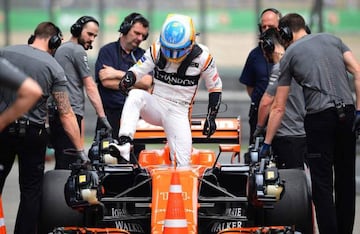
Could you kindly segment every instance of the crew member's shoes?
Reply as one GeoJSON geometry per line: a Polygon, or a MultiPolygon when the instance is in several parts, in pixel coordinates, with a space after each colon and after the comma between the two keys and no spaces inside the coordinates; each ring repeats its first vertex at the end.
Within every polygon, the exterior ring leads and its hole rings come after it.
{"type": "Polygon", "coordinates": [[[129,142],[126,143],[121,145],[119,145],[115,143],[110,143],[109,146],[109,151],[111,156],[119,158],[121,157],[122,158],[128,162],[130,161],[130,152],[131,146],[129,142]]]}

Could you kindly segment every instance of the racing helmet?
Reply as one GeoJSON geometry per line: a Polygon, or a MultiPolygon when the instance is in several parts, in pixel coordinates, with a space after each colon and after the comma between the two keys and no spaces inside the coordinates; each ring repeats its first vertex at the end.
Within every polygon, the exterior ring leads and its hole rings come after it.
{"type": "Polygon", "coordinates": [[[195,29],[193,23],[192,18],[188,16],[177,14],[169,14],[166,19],[162,27],[160,35],[160,40],[161,50],[166,59],[171,62],[180,63],[191,51],[193,47],[195,40],[195,29]]]}

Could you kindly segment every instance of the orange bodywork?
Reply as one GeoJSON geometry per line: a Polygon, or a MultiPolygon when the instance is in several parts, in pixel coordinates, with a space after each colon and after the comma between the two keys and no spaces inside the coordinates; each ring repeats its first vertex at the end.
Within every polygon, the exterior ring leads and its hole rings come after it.
{"type": "MultiPolygon", "coordinates": [[[[179,173],[182,190],[182,194],[186,218],[188,224],[189,234],[196,234],[198,231],[198,192],[199,182],[198,178],[202,175],[205,169],[213,166],[215,162],[216,158],[215,152],[211,150],[193,148],[191,156],[191,166],[178,168],[171,166],[169,145],[165,144],[162,149],[146,150],[141,151],[138,161],[141,167],[146,167],[151,174],[152,180],[152,187],[151,220],[151,234],[162,234],[167,206],[171,176],[174,169],[179,173]]],[[[213,142],[233,143],[230,147],[237,152],[240,152],[240,123],[239,119],[231,118],[219,118],[216,120],[217,128],[215,133],[209,140],[202,134],[204,119],[193,119],[191,127],[193,142],[206,143],[210,140],[214,140],[213,142]]],[[[162,127],[152,125],[142,120],[139,120],[134,138],[135,141],[144,142],[160,143],[162,142],[166,143],[166,137],[162,127]]],[[[230,152],[226,145],[222,145],[226,151],[230,152]]]]}
{"type": "Polygon", "coordinates": [[[205,169],[213,165],[215,160],[215,152],[208,150],[203,150],[193,149],[191,158],[192,166],[177,168],[170,166],[170,157],[168,145],[165,145],[164,149],[156,150],[143,150],[139,156],[139,164],[143,167],[149,168],[148,169],[151,174],[153,191],[152,189],[151,220],[151,234],[160,234],[163,232],[163,228],[167,206],[170,183],[172,173],[175,169],[179,173],[182,190],[182,194],[185,212],[189,230],[189,234],[193,234],[197,233],[198,185],[198,179],[202,174],[205,169]]]}
{"type": "MultiPolygon", "coordinates": [[[[152,184],[153,185],[151,210],[151,234],[159,234],[163,233],[163,228],[167,206],[169,192],[170,182],[172,174],[172,170],[176,170],[173,168],[161,167],[151,168],[151,174],[153,179],[152,184]]],[[[195,167],[187,168],[180,168],[176,169],[179,174],[180,178],[180,182],[182,187],[182,195],[189,234],[193,234],[197,233],[197,215],[198,183],[199,169],[200,165],[195,167]]]]}

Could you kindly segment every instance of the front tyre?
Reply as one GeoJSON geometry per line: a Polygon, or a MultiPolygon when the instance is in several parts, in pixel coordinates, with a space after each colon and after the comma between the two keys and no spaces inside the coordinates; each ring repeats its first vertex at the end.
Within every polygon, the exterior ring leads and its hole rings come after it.
{"type": "Polygon", "coordinates": [[[296,169],[280,169],[279,171],[280,179],[285,181],[285,192],[282,198],[274,205],[274,209],[268,209],[264,211],[265,215],[264,217],[265,225],[269,226],[284,225],[295,225],[296,232],[297,230],[304,234],[313,234],[313,216],[312,207],[311,192],[309,183],[304,170],[296,169]]]}
{"type": "Polygon", "coordinates": [[[44,174],[42,195],[39,228],[39,234],[47,234],[52,231],[55,227],[74,226],[82,226],[83,222],[83,214],[69,207],[66,202],[64,192],[64,187],[71,173],[71,170],[50,170],[44,174]]]}

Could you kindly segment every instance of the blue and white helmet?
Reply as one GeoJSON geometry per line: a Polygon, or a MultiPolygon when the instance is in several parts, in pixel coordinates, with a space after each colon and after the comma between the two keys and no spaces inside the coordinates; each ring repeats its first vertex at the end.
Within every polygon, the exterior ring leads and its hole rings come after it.
{"type": "Polygon", "coordinates": [[[193,47],[195,40],[195,29],[193,23],[192,18],[188,16],[177,14],[169,14],[166,19],[162,27],[160,35],[160,40],[161,50],[164,55],[168,61],[178,63],[182,61],[191,51],[193,47]]]}

